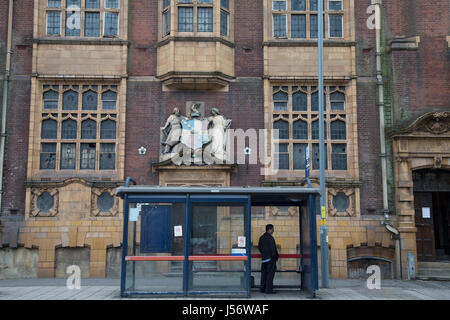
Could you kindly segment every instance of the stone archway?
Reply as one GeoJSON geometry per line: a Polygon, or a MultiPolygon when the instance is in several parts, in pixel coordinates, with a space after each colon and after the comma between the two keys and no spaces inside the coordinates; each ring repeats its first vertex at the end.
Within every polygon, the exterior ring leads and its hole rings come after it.
{"type": "Polygon", "coordinates": [[[404,279],[408,277],[407,263],[408,253],[413,253],[416,258],[416,271],[417,269],[417,259],[416,236],[417,229],[415,224],[413,171],[421,169],[450,169],[450,112],[434,113],[435,112],[422,115],[408,127],[392,136],[393,142],[395,196],[396,211],[398,218],[398,228],[401,235],[402,267],[402,274],[404,279]]]}

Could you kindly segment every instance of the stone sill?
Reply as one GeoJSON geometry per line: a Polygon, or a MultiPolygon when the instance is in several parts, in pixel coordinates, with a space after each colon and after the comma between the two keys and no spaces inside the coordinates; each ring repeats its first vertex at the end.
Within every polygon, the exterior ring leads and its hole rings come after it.
{"type": "Polygon", "coordinates": [[[69,37],[71,38],[65,37],[45,37],[41,38],[34,38],[32,43],[43,44],[53,44],[76,45],[126,45],[128,46],[131,42],[124,40],[119,39],[121,38],[93,38],[69,37]]]}
{"type": "MultiPolygon", "coordinates": [[[[280,40],[272,40],[263,42],[263,46],[274,47],[318,47],[318,40],[300,40],[282,39],[280,40]]],[[[349,47],[356,46],[357,43],[354,41],[340,40],[336,40],[323,40],[324,47],[349,47]]]]}
{"type": "Polygon", "coordinates": [[[420,36],[413,36],[415,37],[401,38],[397,38],[389,41],[388,45],[390,51],[403,50],[418,50],[420,41],[420,36]]]}

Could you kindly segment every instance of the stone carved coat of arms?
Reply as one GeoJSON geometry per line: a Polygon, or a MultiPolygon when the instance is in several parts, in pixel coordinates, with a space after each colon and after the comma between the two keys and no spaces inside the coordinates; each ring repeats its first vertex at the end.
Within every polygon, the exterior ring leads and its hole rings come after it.
{"type": "Polygon", "coordinates": [[[198,105],[194,103],[190,108],[189,116],[182,116],[178,108],[174,108],[172,113],[167,120],[165,126],[161,128],[161,147],[160,161],[164,161],[172,159],[184,153],[191,153],[193,157],[198,157],[199,153],[204,155],[206,152],[216,163],[219,159],[222,163],[226,158],[227,131],[231,125],[231,120],[224,117],[217,108],[212,108],[211,115],[207,117],[202,117],[198,109],[198,105]]]}

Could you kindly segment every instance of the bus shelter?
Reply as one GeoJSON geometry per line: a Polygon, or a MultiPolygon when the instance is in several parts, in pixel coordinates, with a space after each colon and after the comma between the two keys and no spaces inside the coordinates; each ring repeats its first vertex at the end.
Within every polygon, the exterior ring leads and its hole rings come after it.
{"type": "Polygon", "coordinates": [[[127,179],[126,186],[117,188],[116,195],[124,199],[122,261],[120,291],[121,296],[144,295],[172,295],[195,296],[201,295],[240,296],[250,297],[252,284],[251,258],[259,256],[251,253],[252,240],[251,215],[252,207],[280,206],[299,207],[299,255],[291,255],[298,259],[298,274],[301,291],[309,292],[314,298],[318,285],[318,273],[316,227],[316,198],[321,195],[319,189],[296,187],[170,187],[129,185],[131,179],[127,179]]]}

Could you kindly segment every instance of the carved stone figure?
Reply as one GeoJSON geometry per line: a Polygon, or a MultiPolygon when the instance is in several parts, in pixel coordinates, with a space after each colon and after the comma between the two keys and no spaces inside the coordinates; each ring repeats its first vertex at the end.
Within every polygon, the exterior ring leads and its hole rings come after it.
{"type": "Polygon", "coordinates": [[[208,117],[209,125],[208,135],[213,139],[208,149],[208,150],[214,157],[220,160],[224,160],[226,155],[226,131],[231,125],[232,120],[226,119],[220,112],[217,108],[212,108],[212,112],[210,117],[208,117]]]}
{"type": "Polygon", "coordinates": [[[163,146],[164,144],[163,154],[171,153],[176,145],[180,143],[180,140],[182,132],[181,123],[182,119],[179,109],[175,107],[172,113],[167,120],[165,126],[161,130],[161,142],[163,146]]]}

